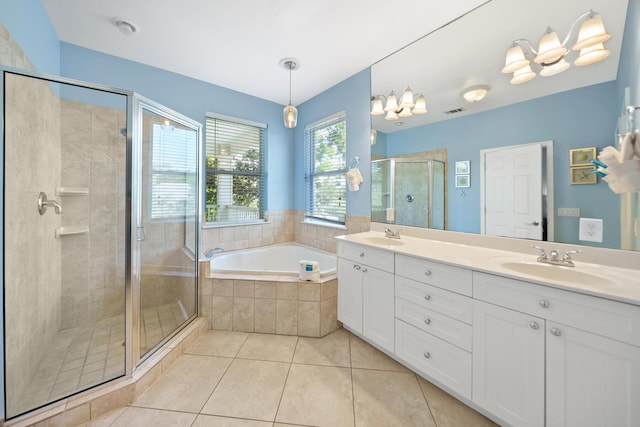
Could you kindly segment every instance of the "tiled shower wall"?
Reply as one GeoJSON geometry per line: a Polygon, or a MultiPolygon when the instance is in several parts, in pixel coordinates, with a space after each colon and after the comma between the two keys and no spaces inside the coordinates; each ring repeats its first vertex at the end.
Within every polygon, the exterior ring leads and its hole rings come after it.
{"type": "Polygon", "coordinates": [[[84,225],[89,226],[89,233],[62,237],[62,257],[63,308],[62,329],[72,327],[124,313],[125,211],[125,192],[126,138],[120,134],[120,129],[126,127],[125,111],[69,101],[62,101],[61,122],[62,148],[62,186],[88,188],[89,195],[70,195],[61,197],[64,209],[63,224],[71,226],[84,225]]]}
{"type": "Polygon", "coordinates": [[[251,248],[286,242],[296,242],[330,252],[335,253],[336,249],[335,236],[357,233],[369,230],[370,216],[361,216],[347,215],[346,228],[338,227],[332,227],[304,222],[304,212],[291,210],[289,211],[271,211],[267,213],[267,223],[225,227],[203,228],[202,233],[202,249],[205,254],[211,249],[219,247],[226,251],[251,248]]]}
{"type": "Polygon", "coordinates": [[[54,230],[61,225],[61,217],[50,208],[42,217],[37,211],[38,192],[45,191],[50,198],[55,198],[55,188],[60,182],[61,161],[60,146],[60,103],[58,97],[47,83],[31,78],[7,75],[5,89],[5,186],[4,191],[5,239],[4,258],[5,331],[7,402],[8,407],[13,407],[29,383],[28,374],[34,373],[61,323],[61,242],[54,238],[54,230]]]}

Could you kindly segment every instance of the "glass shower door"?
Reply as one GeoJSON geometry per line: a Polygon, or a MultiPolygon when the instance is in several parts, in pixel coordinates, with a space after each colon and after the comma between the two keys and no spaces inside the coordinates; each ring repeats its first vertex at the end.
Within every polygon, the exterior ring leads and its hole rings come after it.
{"type": "Polygon", "coordinates": [[[142,144],[139,153],[140,171],[141,191],[139,195],[137,240],[139,244],[139,295],[140,307],[139,330],[140,353],[142,357],[169,337],[197,313],[197,239],[199,199],[198,194],[199,141],[200,125],[148,101],[141,101],[142,144]]]}
{"type": "Polygon", "coordinates": [[[127,98],[125,94],[3,71],[3,84],[4,164],[3,259],[5,364],[4,369],[5,417],[9,419],[125,374],[125,301],[128,257],[126,233],[128,221],[126,196],[127,142],[121,130],[127,128],[127,98]]]}

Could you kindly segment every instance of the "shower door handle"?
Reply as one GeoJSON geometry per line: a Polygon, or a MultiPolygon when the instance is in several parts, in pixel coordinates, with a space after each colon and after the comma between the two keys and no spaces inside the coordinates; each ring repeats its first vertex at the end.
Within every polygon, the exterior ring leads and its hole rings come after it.
{"type": "Polygon", "coordinates": [[[139,241],[144,241],[145,239],[145,231],[144,226],[138,226],[136,232],[136,240],[139,241]]]}

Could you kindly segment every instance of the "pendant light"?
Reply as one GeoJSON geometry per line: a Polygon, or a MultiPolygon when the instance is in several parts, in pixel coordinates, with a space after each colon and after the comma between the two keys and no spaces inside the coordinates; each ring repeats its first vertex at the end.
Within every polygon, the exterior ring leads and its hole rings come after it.
{"type": "Polygon", "coordinates": [[[287,106],[283,110],[283,118],[285,127],[290,128],[295,128],[297,124],[297,108],[292,105],[291,98],[291,72],[299,68],[299,63],[296,59],[292,58],[285,58],[280,61],[280,66],[289,70],[289,102],[287,106]]]}

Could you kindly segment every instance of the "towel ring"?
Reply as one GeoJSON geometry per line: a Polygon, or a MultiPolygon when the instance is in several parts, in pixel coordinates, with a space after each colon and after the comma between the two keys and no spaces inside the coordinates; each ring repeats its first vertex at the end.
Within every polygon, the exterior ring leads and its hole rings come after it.
{"type": "Polygon", "coordinates": [[[354,156],[350,163],[350,168],[354,168],[358,166],[359,164],[360,159],[359,156],[354,156]]]}

